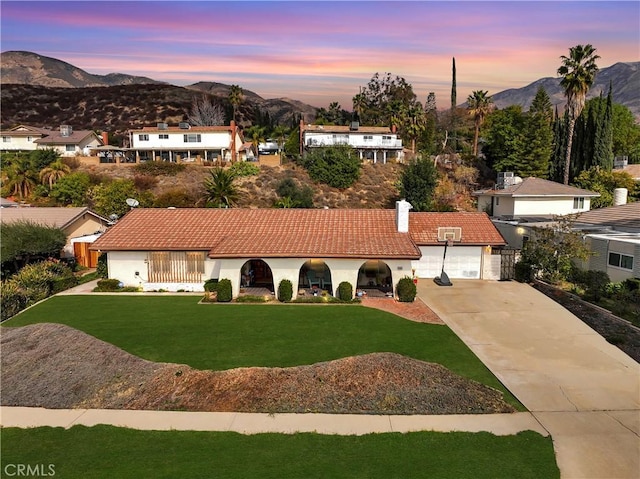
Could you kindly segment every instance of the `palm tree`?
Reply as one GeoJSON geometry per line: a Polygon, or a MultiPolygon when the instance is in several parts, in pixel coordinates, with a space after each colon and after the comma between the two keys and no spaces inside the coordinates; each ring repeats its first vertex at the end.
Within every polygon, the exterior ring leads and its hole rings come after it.
{"type": "Polygon", "coordinates": [[[251,142],[255,150],[257,160],[259,157],[259,144],[266,142],[264,128],[257,126],[253,126],[247,130],[247,135],[251,140],[251,142]]]}
{"type": "Polygon", "coordinates": [[[411,141],[411,148],[413,153],[416,153],[416,138],[424,131],[426,124],[426,116],[423,108],[418,102],[408,107],[403,107],[400,114],[397,118],[400,122],[402,128],[405,134],[411,141]]]}
{"type": "Polygon", "coordinates": [[[287,133],[288,133],[288,129],[285,126],[279,125],[274,128],[273,132],[272,132],[274,137],[278,139],[278,144],[279,154],[282,160],[282,151],[287,133]]]}
{"type": "Polygon", "coordinates": [[[43,185],[48,183],[50,189],[53,188],[54,184],[60,179],[68,174],[71,170],[71,168],[63,162],[61,158],[58,158],[47,167],[41,170],[39,177],[43,185]]]}
{"type": "Polygon", "coordinates": [[[5,187],[10,191],[12,196],[16,196],[22,200],[30,196],[36,184],[35,174],[30,167],[30,163],[28,159],[16,159],[4,172],[5,187]]]}
{"type": "Polygon", "coordinates": [[[473,91],[471,95],[468,96],[467,103],[467,108],[470,115],[474,117],[475,127],[473,149],[473,155],[477,157],[478,155],[478,150],[479,130],[485,118],[491,110],[493,106],[491,97],[488,96],[488,91],[477,90],[479,91],[473,91]]]}
{"type": "Polygon", "coordinates": [[[226,170],[221,167],[216,167],[210,171],[211,177],[206,179],[204,184],[206,192],[206,200],[215,207],[222,208],[227,208],[233,206],[236,202],[239,196],[239,192],[234,183],[235,176],[230,170],[226,170]]]}
{"type": "Polygon", "coordinates": [[[594,81],[598,68],[595,61],[601,57],[595,54],[596,50],[591,44],[578,45],[569,49],[569,57],[561,55],[562,64],[556,72],[562,77],[560,85],[564,90],[567,101],[568,124],[567,135],[567,146],[565,160],[563,181],[566,186],[569,182],[569,176],[573,135],[576,121],[584,107],[587,93],[594,81]]]}
{"type": "Polygon", "coordinates": [[[238,85],[231,85],[229,93],[229,101],[233,108],[233,120],[236,121],[237,110],[238,106],[242,103],[243,99],[243,92],[242,88],[238,85]]]}

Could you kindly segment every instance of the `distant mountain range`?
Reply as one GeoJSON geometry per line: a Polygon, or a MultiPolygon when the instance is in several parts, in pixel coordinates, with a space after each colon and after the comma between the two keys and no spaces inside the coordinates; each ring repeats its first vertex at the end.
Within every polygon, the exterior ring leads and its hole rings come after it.
{"type": "MultiPolygon", "coordinates": [[[[1,53],[1,125],[5,127],[20,123],[54,127],[66,122],[77,128],[123,131],[131,127],[163,122],[176,123],[187,118],[196,91],[218,96],[227,109],[230,85],[212,82],[203,82],[181,87],[143,77],[119,73],[104,75],[94,75],[63,61],[30,52],[20,51],[9,51],[1,53]]],[[[614,64],[599,71],[589,96],[606,95],[611,81],[614,101],[628,107],[640,121],[640,62],[614,64]]],[[[267,113],[276,122],[287,123],[302,114],[307,122],[313,120],[317,111],[316,107],[289,98],[265,99],[255,92],[243,90],[245,100],[240,108],[240,117],[249,121],[257,114],[267,113]]],[[[545,88],[554,105],[564,106],[565,98],[559,85],[560,79],[551,77],[538,80],[522,88],[505,90],[491,96],[499,109],[516,103],[528,109],[540,84],[545,88]]]]}

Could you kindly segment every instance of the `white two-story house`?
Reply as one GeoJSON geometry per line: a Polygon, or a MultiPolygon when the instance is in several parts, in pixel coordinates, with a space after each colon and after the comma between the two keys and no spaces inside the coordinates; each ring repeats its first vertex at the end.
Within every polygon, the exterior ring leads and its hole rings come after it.
{"type": "Polygon", "coordinates": [[[58,130],[52,130],[44,128],[40,128],[24,125],[19,125],[9,130],[2,131],[2,142],[0,146],[0,150],[5,151],[31,151],[39,149],[54,149],[62,156],[67,157],[79,155],[88,156],[91,149],[101,146],[103,143],[101,137],[91,130],[75,130],[69,125],[61,125],[58,130]]]}
{"type": "Polygon", "coordinates": [[[477,197],[477,205],[478,211],[483,211],[488,213],[496,227],[507,241],[509,247],[516,249],[521,249],[523,245],[531,236],[531,228],[552,223],[557,216],[576,215],[590,210],[592,198],[600,196],[599,193],[570,186],[539,178],[531,177],[522,179],[508,172],[499,174],[496,186],[492,188],[480,190],[473,192],[473,196],[477,197]]]}
{"type": "Polygon", "coordinates": [[[305,124],[301,120],[300,127],[300,155],[314,148],[341,145],[348,145],[358,152],[360,159],[370,161],[374,163],[385,163],[390,160],[404,161],[402,142],[397,133],[395,127],[378,127],[360,126],[357,121],[348,126],[336,125],[321,125],[305,124]]]}
{"type": "Polygon", "coordinates": [[[239,160],[239,153],[243,146],[243,138],[240,130],[232,120],[230,126],[192,126],[187,123],[181,123],[177,126],[170,126],[165,123],[159,123],[154,127],[144,127],[140,129],[129,130],[130,149],[135,152],[136,162],[150,160],[175,162],[182,161],[209,161],[213,162],[224,161],[232,162],[239,160]]]}

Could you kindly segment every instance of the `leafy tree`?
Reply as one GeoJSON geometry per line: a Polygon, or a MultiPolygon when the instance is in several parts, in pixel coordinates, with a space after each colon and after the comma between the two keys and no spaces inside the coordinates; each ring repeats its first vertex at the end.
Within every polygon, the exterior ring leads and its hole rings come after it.
{"type": "Polygon", "coordinates": [[[342,189],[350,187],[359,178],[361,171],[361,162],[352,148],[348,145],[337,145],[327,147],[315,148],[305,154],[302,160],[302,164],[307,170],[314,181],[321,182],[333,187],[342,189]]]}
{"type": "Polygon", "coordinates": [[[29,158],[30,168],[34,170],[37,173],[48,166],[55,161],[60,160],[60,155],[55,149],[49,148],[43,149],[36,149],[29,153],[29,158]]]}
{"type": "Polygon", "coordinates": [[[66,175],[70,173],[71,169],[69,166],[62,162],[63,161],[59,158],[40,171],[39,177],[43,184],[47,184],[51,190],[57,181],[58,181],[66,175]]]}
{"type": "Polygon", "coordinates": [[[243,91],[241,87],[237,85],[231,85],[229,93],[229,101],[233,108],[233,117],[234,121],[237,121],[237,110],[239,106],[243,100],[243,91]]]}
{"type": "Polygon", "coordinates": [[[547,178],[549,173],[549,164],[553,150],[553,111],[551,101],[545,89],[541,86],[537,91],[525,120],[525,127],[523,133],[523,154],[526,161],[526,166],[523,170],[519,172],[522,176],[533,176],[541,178],[547,178]]]}
{"type": "Polygon", "coordinates": [[[354,104],[358,105],[357,109],[360,119],[364,124],[372,126],[388,126],[393,118],[399,118],[402,107],[408,108],[416,103],[418,103],[412,87],[404,78],[397,76],[393,77],[390,73],[385,73],[383,77],[377,72],[369,82],[367,86],[354,99],[354,104]]]}
{"type": "Polygon", "coordinates": [[[497,171],[513,171],[516,175],[524,176],[527,170],[524,159],[524,149],[522,133],[525,125],[525,118],[520,105],[513,105],[501,110],[496,111],[487,118],[487,129],[485,135],[485,145],[483,149],[488,165],[497,171]]]}
{"type": "Polygon", "coordinates": [[[598,69],[595,61],[601,57],[595,54],[596,50],[591,44],[572,46],[569,51],[569,56],[561,55],[562,64],[556,72],[562,77],[560,84],[564,91],[567,101],[568,120],[567,141],[563,180],[565,185],[569,185],[569,178],[571,162],[571,153],[575,124],[584,107],[586,95],[593,83],[598,69]]]}
{"type": "Polygon", "coordinates": [[[3,186],[9,195],[18,197],[20,199],[26,199],[31,195],[36,185],[36,176],[32,168],[29,160],[23,158],[19,158],[11,163],[10,166],[3,171],[3,186]]]}
{"type": "Polygon", "coordinates": [[[192,104],[192,108],[188,118],[189,124],[197,126],[212,126],[223,125],[225,122],[225,118],[224,109],[218,104],[214,105],[208,95],[204,94],[200,98],[194,97],[192,104]]]}
{"type": "Polygon", "coordinates": [[[204,184],[206,193],[207,206],[222,208],[232,207],[237,201],[239,197],[239,191],[234,183],[236,177],[230,170],[226,170],[220,167],[216,167],[210,171],[210,177],[206,179],[204,184]]]}
{"type": "Polygon", "coordinates": [[[472,94],[468,96],[467,102],[469,113],[474,119],[475,131],[474,130],[473,153],[474,158],[478,156],[478,143],[480,128],[485,118],[491,110],[492,106],[492,99],[488,95],[488,91],[477,90],[472,92],[472,94]]]}
{"type": "Polygon", "coordinates": [[[172,189],[157,196],[153,203],[153,207],[158,208],[164,208],[173,207],[177,208],[196,207],[197,200],[193,194],[182,189],[172,189]]]}
{"type": "Polygon", "coordinates": [[[276,204],[276,207],[285,208],[313,208],[313,191],[310,186],[306,185],[301,188],[293,178],[287,177],[280,181],[280,182],[277,186],[276,191],[280,198],[276,204]]]}
{"type": "Polygon", "coordinates": [[[640,124],[637,123],[631,111],[624,105],[613,103],[612,116],[612,128],[613,132],[612,139],[613,144],[612,146],[614,156],[627,156],[630,162],[636,163],[640,163],[640,124]]]}
{"type": "Polygon", "coordinates": [[[0,260],[3,265],[9,263],[13,265],[16,271],[32,261],[37,261],[51,257],[59,257],[66,243],[66,235],[61,229],[25,221],[4,224],[0,230],[0,260]]]}
{"type": "Polygon", "coordinates": [[[623,171],[609,170],[601,169],[598,165],[580,173],[574,180],[574,185],[581,188],[600,193],[600,197],[592,198],[591,203],[591,208],[599,208],[613,206],[613,191],[617,188],[627,188],[631,195],[635,193],[636,184],[632,176],[628,173],[623,171]]]}
{"type": "Polygon", "coordinates": [[[414,211],[424,212],[431,210],[433,196],[438,180],[437,170],[430,159],[420,157],[407,165],[401,176],[400,183],[400,193],[413,207],[414,211]]]}
{"type": "Polygon", "coordinates": [[[50,196],[54,198],[59,203],[66,206],[83,206],[86,202],[86,196],[90,186],[90,176],[84,172],[74,172],[60,178],[53,186],[50,192],[50,196]]]}
{"type": "Polygon", "coordinates": [[[344,125],[349,123],[351,115],[348,111],[344,110],[338,102],[332,102],[329,106],[328,110],[324,108],[317,110],[315,124],[321,124],[344,125]]]}
{"type": "Polygon", "coordinates": [[[567,279],[571,273],[574,261],[587,259],[590,254],[589,247],[582,241],[581,234],[572,231],[573,219],[569,216],[556,218],[553,227],[534,227],[531,239],[524,244],[520,262],[530,267],[534,274],[552,282],[556,282],[567,279]]]}
{"type": "Polygon", "coordinates": [[[285,154],[291,157],[297,157],[300,153],[300,130],[298,125],[293,130],[289,135],[284,145],[285,154]]]}
{"type": "Polygon", "coordinates": [[[151,206],[154,202],[149,195],[141,194],[136,190],[134,182],[128,179],[120,179],[104,184],[96,185],[89,190],[88,195],[93,208],[97,213],[107,217],[114,215],[121,217],[129,211],[131,207],[125,202],[129,198],[138,199],[140,207],[151,206]]]}

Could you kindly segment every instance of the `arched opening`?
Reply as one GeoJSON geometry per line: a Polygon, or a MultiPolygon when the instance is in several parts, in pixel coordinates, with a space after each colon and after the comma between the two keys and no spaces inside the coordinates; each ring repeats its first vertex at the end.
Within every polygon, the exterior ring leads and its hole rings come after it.
{"type": "Polygon", "coordinates": [[[240,270],[241,278],[241,288],[245,289],[245,293],[259,295],[266,294],[268,289],[269,294],[275,292],[273,279],[273,275],[271,269],[267,263],[260,259],[253,259],[244,263],[244,264],[240,270]]]}
{"type": "Polygon", "coordinates": [[[358,273],[357,290],[364,292],[369,296],[373,297],[380,296],[378,297],[386,296],[393,293],[392,275],[391,270],[387,264],[383,261],[377,260],[368,260],[360,268],[358,273]]]}
{"type": "Polygon", "coordinates": [[[305,290],[306,294],[315,295],[319,295],[326,290],[329,295],[333,295],[333,288],[331,272],[329,268],[324,261],[317,259],[313,259],[304,263],[300,269],[299,280],[300,289],[305,290]]]}

